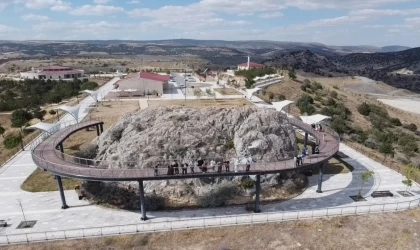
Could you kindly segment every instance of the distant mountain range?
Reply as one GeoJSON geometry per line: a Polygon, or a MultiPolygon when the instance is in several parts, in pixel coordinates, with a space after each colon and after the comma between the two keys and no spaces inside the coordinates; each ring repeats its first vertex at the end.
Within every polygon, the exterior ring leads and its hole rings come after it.
{"type": "Polygon", "coordinates": [[[394,52],[409,49],[409,47],[399,46],[373,47],[375,46],[331,46],[318,43],[285,42],[269,41],[232,41],[210,40],[174,39],[172,40],[157,40],[141,41],[119,40],[102,40],[58,41],[0,41],[0,53],[18,53],[29,56],[41,55],[48,56],[52,55],[98,53],[113,55],[173,55],[220,56],[244,56],[249,55],[263,58],[275,56],[279,52],[299,50],[309,50],[320,55],[330,55],[356,53],[394,52]]]}
{"type": "Polygon", "coordinates": [[[366,46],[333,46],[315,43],[264,41],[233,41],[211,40],[175,39],[171,40],[128,41],[112,40],[67,41],[0,41],[0,64],[7,59],[1,59],[2,57],[31,58],[35,57],[100,55],[125,56],[143,55],[154,56],[195,56],[207,60],[209,66],[227,67],[245,62],[248,55],[252,56],[252,61],[282,68],[292,68],[310,73],[327,76],[348,75],[360,75],[383,81],[391,85],[420,92],[420,48],[411,48],[397,45],[384,47],[366,46]]]}
{"type": "Polygon", "coordinates": [[[279,53],[274,57],[265,61],[264,65],[287,69],[294,69],[308,73],[312,73],[318,75],[331,77],[336,76],[341,76],[356,75],[365,76],[378,81],[382,81],[394,87],[408,89],[420,93],[420,48],[415,48],[402,51],[383,53],[354,53],[345,55],[327,56],[320,55],[309,50],[296,51],[279,53]]]}

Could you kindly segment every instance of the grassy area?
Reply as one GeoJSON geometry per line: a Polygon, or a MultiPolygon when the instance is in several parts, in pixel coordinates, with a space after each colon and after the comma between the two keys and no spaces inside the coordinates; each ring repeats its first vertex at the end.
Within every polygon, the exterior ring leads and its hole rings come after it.
{"type": "MultiPolygon", "coordinates": [[[[22,190],[30,192],[39,192],[58,191],[58,187],[57,183],[52,174],[43,171],[38,168],[25,180],[25,181],[21,186],[22,190]]],[[[80,180],[66,179],[62,178],[63,186],[64,190],[73,190],[75,185],[80,184],[80,180]]]]}
{"type": "Polygon", "coordinates": [[[200,100],[186,100],[188,101],[180,100],[157,101],[148,101],[149,107],[153,107],[176,106],[182,106],[198,108],[219,107],[224,108],[228,108],[245,106],[249,106],[251,105],[247,100],[243,98],[244,99],[224,99],[210,100],[206,99],[200,100]]]}
{"type": "Polygon", "coordinates": [[[216,91],[221,94],[224,95],[240,95],[242,94],[234,89],[230,88],[215,88],[214,91],[216,91]]]}
{"type": "Polygon", "coordinates": [[[4,246],[3,250],[56,249],[189,249],[199,250],[210,249],[311,249],[339,249],[343,250],[362,249],[391,249],[395,250],[410,249],[418,249],[420,245],[420,237],[416,236],[419,232],[420,209],[411,211],[330,218],[324,219],[295,221],[259,224],[246,226],[236,226],[217,228],[201,229],[118,236],[77,240],[55,241],[51,242],[4,246]]]}

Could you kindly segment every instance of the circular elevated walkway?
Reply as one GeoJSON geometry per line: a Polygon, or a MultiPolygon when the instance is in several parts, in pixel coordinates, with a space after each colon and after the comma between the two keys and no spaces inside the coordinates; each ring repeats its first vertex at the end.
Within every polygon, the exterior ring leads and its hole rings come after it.
{"type": "Polygon", "coordinates": [[[178,179],[225,176],[270,174],[300,170],[319,165],[327,161],[338,152],[340,139],[337,133],[327,127],[324,128],[324,132],[315,131],[310,125],[306,124],[301,121],[294,118],[289,118],[289,121],[295,128],[311,135],[319,144],[320,153],[305,157],[302,165],[296,167],[293,159],[286,159],[283,161],[267,163],[256,163],[252,164],[251,170],[247,172],[243,170],[233,172],[233,166],[230,167],[231,172],[214,172],[177,175],[167,175],[167,168],[162,168],[158,169],[158,176],[154,176],[154,169],[112,169],[102,168],[92,160],[77,158],[63,154],[57,148],[72,134],[84,129],[91,127],[95,127],[99,130],[98,126],[102,126],[104,122],[98,121],[87,121],[66,127],[58,131],[54,128],[48,137],[40,138],[36,141],[32,150],[32,157],[36,165],[40,168],[56,175],[85,180],[104,181],[126,181],[149,180],[178,179]]]}

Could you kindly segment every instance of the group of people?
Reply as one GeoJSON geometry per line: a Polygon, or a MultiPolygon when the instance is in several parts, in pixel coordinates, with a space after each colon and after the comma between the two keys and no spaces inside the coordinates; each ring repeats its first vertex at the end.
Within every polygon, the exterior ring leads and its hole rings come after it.
{"type": "MultiPolygon", "coordinates": [[[[309,156],[309,149],[308,151],[307,147],[303,147],[301,151],[301,154],[296,155],[294,158],[294,163],[295,167],[299,166],[303,164],[303,161],[304,157],[309,156]]],[[[319,149],[319,145],[318,144],[314,144],[312,145],[311,146],[312,150],[312,154],[318,154],[320,153],[319,149]]]]}
{"type": "Polygon", "coordinates": [[[312,126],[311,127],[317,131],[322,132],[323,130],[323,128],[321,124],[317,123],[316,124],[314,123],[310,125],[312,126]]]}
{"type": "MultiPolygon", "coordinates": [[[[213,172],[221,173],[224,169],[225,172],[230,172],[230,161],[226,160],[224,161],[220,161],[216,162],[214,159],[209,162],[202,160],[204,159],[199,159],[196,164],[198,169],[202,170],[202,173],[208,173],[209,169],[213,172]]],[[[190,170],[190,174],[194,174],[195,167],[193,162],[189,163],[183,163],[179,164],[178,162],[174,161],[173,163],[167,166],[167,175],[180,175],[180,167],[182,171],[181,175],[182,174],[188,174],[188,167],[190,170]]],[[[154,176],[159,176],[159,170],[161,167],[160,163],[157,163],[154,168],[154,176]]],[[[246,165],[246,171],[250,171],[251,163],[248,161],[246,165]]],[[[236,172],[236,166],[235,169],[236,172]]]]}

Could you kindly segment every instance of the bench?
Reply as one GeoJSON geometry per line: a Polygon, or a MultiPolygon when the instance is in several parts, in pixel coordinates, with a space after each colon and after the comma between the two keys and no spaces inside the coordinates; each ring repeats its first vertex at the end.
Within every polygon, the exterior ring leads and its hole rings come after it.
{"type": "Polygon", "coordinates": [[[373,191],[371,195],[373,198],[380,197],[393,197],[393,196],[392,192],[388,191],[375,191],[374,192],[373,191]]]}

